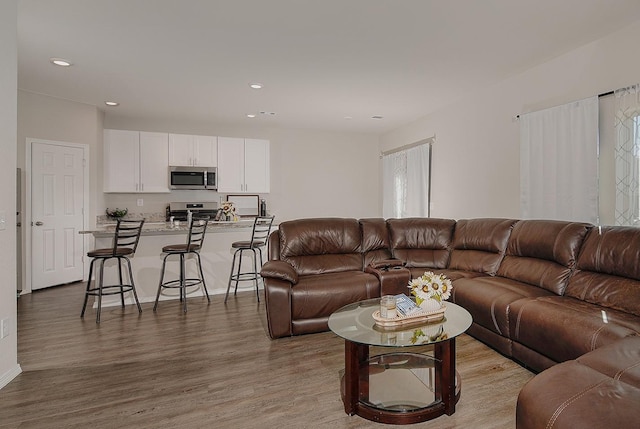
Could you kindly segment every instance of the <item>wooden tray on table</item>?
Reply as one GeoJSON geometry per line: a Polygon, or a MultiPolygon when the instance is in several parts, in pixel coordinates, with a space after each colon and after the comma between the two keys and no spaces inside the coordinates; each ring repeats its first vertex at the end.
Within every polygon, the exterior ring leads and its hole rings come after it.
{"type": "Polygon", "coordinates": [[[442,320],[444,318],[444,314],[446,310],[446,305],[443,304],[441,308],[438,310],[430,312],[422,312],[409,316],[404,316],[399,314],[394,318],[384,318],[380,316],[380,310],[374,311],[372,315],[376,325],[383,327],[399,327],[411,324],[434,322],[442,320]]]}

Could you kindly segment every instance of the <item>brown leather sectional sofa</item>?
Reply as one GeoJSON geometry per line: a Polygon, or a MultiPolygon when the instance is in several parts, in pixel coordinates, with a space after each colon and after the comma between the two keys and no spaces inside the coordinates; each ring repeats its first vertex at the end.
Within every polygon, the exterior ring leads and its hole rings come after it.
{"type": "Polygon", "coordinates": [[[352,302],[391,293],[407,293],[406,282],[409,276],[417,276],[428,270],[445,273],[454,282],[452,301],[464,307],[472,314],[474,322],[468,333],[534,371],[543,371],[522,388],[517,404],[517,427],[521,429],[619,426],[632,427],[640,422],[640,229],[628,227],[596,227],[586,223],[545,220],[487,219],[456,220],[425,218],[397,219],[368,219],[320,218],[283,222],[269,238],[269,260],[260,271],[264,279],[269,334],[272,338],[325,331],[329,315],[342,306],[352,302]],[[390,259],[400,260],[406,268],[383,271],[370,269],[371,264],[383,265],[390,259]]]}

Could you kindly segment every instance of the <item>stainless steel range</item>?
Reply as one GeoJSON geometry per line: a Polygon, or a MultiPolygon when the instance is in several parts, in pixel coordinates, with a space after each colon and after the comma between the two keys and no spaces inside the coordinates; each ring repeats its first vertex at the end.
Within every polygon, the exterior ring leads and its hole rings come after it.
{"type": "Polygon", "coordinates": [[[191,211],[192,215],[196,217],[205,216],[209,216],[211,220],[215,219],[218,209],[218,202],[171,202],[167,208],[166,213],[167,221],[169,221],[171,216],[175,220],[186,221],[188,216],[188,212],[191,211]]]}

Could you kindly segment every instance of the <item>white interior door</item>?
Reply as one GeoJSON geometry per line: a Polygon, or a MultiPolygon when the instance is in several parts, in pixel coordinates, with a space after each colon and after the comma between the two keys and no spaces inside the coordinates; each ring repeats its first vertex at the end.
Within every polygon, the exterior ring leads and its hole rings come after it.
{"type": "Polygon", "coordinates": [[[44,143],[32,143],[31,173],[32,265],[32,290],[82,280],[84,269],[82,260],[83,252],[83,241],[79,231],[83,229],[84,183],[83,149],[78,147],[44,143]]]}

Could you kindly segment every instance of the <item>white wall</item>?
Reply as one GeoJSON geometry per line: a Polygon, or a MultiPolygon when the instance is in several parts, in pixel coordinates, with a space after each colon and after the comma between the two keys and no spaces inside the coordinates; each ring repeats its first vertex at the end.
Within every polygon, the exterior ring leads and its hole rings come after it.
{"type": "Polygon", "coordinates": [[[464,218],[488,216],[503,217],[520,217],[519,196],[519,125],[512,117],[519,114],[557,105],[598,94],[640,82],[640,58],[636,44],[640,37],[640,20],[619,31],[515,76],[469,94],[464,100],[453,100],[451,105],[417,121],[381,136],[381,149],[386,150],[416,141],[437,134],[433,150],[432,217],[464,218]]]}
{"type": "MultiPolygon", "coordinates": [[[[127,118],[107,115],[104,122],[104,128],[211,135],[233,137],[261,138],[270,140],[271,150],[271,193],[264,195],[270,212],[276,215],[278,222],[294,218],[328,216],[361,217],[375,217],[381,215],[379,190],[378,141],[377,136],[365,134],[337,133],[269,127],[233,126],[209,123],[188,123],[180,120],[127,118]]],[[[219,201],[219,195],[210,191],[174,191],[170,194],[106,194],[105,207],[127,207],[136,211],[161,212],[169,201],[187,201],[194,200],[219,201]],[[136,198],[144,198],[144,210],[137,210],[136,198]]]]}
{"type": "Polygon", "coordinates": [[[101,159],[102,147],[102,126],[104,115],[96,106],[61,99],[19,90],[18,97],[17,161],[19,167],[25,169],[25,152],[27,139],[37,139],[82,144],[87,144],[89,148],[90,193],[89,210],[89,218],[94,220],[96,207],[102,204],[102,195],[94,192],[98,184],[98,179],[102,174],[102,163],[101,159]]]}
{"type": "Polygon", "coordinates": [[[16,211],[16,162],[17,72],[17,0],[0,1],[0,50],[3,59],[0,65],[0,146],[2,153],[0,160],[0,181],[3,185],[0,189],[0,209],[6,216],[5,229],[0,231],[0,271],[4,280],[0,283],[0,320],[8,321],[10,327],[8,336],[0,340],[0,388],[4,386],[22,371],[17,362],[16,259],[16,227],[14,215],[16,211]]]}
{"type": "MultiPolygon", "coordinates": [[[[85,144],[89,146],[89,200],[87,205],[89,224],[85,226],[90,229],[95,223],[96,209],[103,205],[102,192],[95,192],[101,184],[102,168],[101,154],[102,150],[102,126],[104,115],[96,106],[80,103],[19,90],[17,94],[17,166],[23,169],[22,181],[23,185],[22,189],[23,213],[25,209],[25,190],[26,176],[31,172],[25,170],[25,155],[27,139],[37,139],[70,143],[85,144]]],[[[27,276],[26,240],[27,228],[22,228],[22,262],[22,279],[26,279],[22,285],[23,291],[27,292],[31,291],[27,276]]],[[[85,245],[89,248],[92,244],[90,237],[85,237],[85,245]]],[[[23,225],[27,225],[28,219],[23,218],[23,225]]]]}

